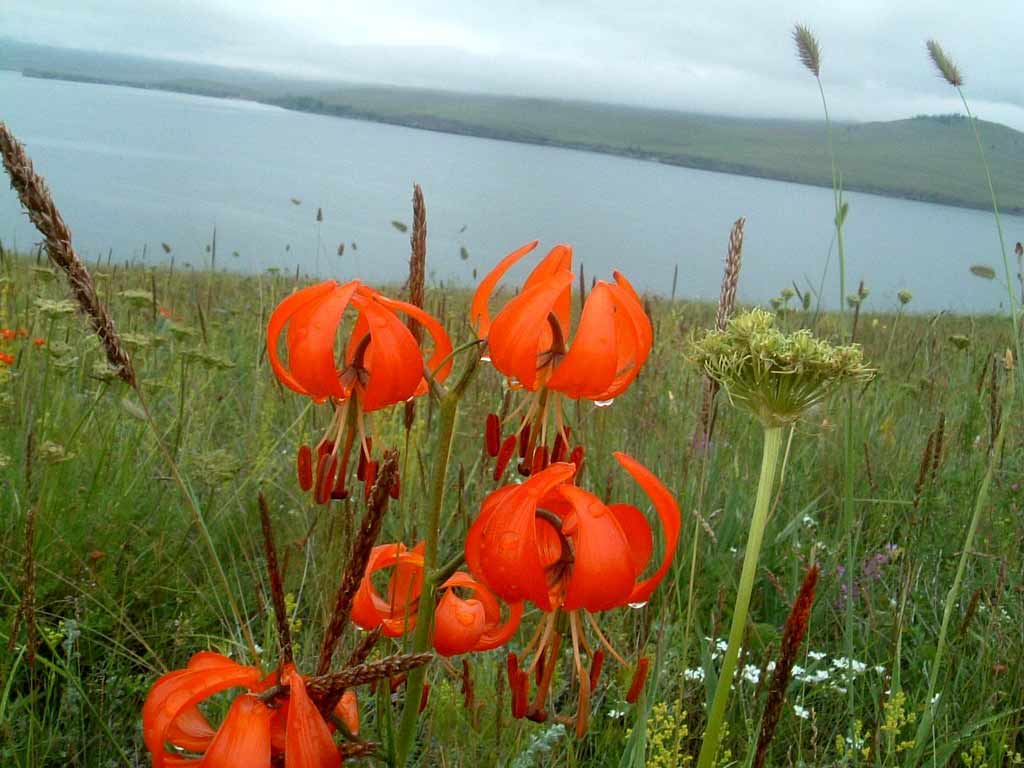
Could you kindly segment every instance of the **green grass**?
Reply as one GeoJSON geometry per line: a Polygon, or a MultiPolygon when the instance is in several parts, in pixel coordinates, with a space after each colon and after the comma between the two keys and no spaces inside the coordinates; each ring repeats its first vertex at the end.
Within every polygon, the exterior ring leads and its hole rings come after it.
{"type": "MultiPolygon", "coordinates": [[[[62,277],[27,260],[7,257],[0,268],[0,327],[25,328],[29,336],[0,344],[18,360],[0,374],[0,650],[0,712],[0,765],[17,766],[147,764],[138,720],[142,701],[154,678],[205,647],[244,655],[239,631],[186,505],[130,390],[103,377],[101,349],[76,314],[50,316],[37,301],[67,296],[62,277]],[[24,525],[29,509],[37,509],[35,611],[41,643],[34,668],[27,667],[25,626],[11,639],[12,622],[24,592],[24,525]]],[[[993,412],[1007,396],[1005,378],[983,373],[1011,342],[1005,317],[902,316],[861,314],[856,335],[881,374],[856,395],[854,507],[859,525],[854,651],[866,671],[843,683],[831,662],[845,656],[842,517],[842,395],[836,395],[796,427],[764,542],[741,665],[762,670],[777,648],[780,628],[812,556],[823,568],[805,650],[828,654],[820,663],[807,654],[798,662],[808,673],[830,668],[828,681],[793,683],[768,765],[902,765],[925,701],[942,612],[993,438],[993,412]],[[836,685],[851,688],[868,758],[839,751],[835,740],[850,733],[847,697],[836,685]],[[941,415],[945,416],[942,456],[918,488],[922,452],[941,415]],[[888,691],[905,693],[902,717],[891,700],[888,691]],[[794,715],[794,702],[814,713],[807,721],[794,715]]],[[[255,505],[257,491],[266,493],[287,567],[286,590],[296,598],[299,669],[312,667],[359,506],[312,507],[294,479],[294,449],[322,429],[326,413],[278,386],[264,359],[262,336],[269,311],[296,283],[285,275],[184,274],[159,268],[105,267],[94,276],[128,342],[155,418],[198,498],[237,599],[270,667],[276,650],[255,505]],[[157,305],[123,292],[155,288],[157,305]]],[[[671,573],[646,609],[615,611],[602,619],[618,648],[659,657],[660,669],[649,687],[648,766],[681,766],[698,751],[706,697],[715,684],[710,637],[724,637],[738,577],[760,459],[760,427],[722,400],[711,451],[699,458],[687,453],[701,399],[701,378],[682,360],[681,346],[692,331],[713,324],[714,306],[651,300],[656,348],[638,382],[610,408],[574,407],[568,414],[589,450],[583,485],[615,500],[645,503],[611,459],[611,450],[625,450],[652,468],[679,495],[685,531],[671,573]],[[700,538],[690,654],[682,656],[694,512],[706,518],[715,535],[700,538]],[[703,504],[694,509],[703,476],[703,504]]],[[[1009,751],[1024,752],[1024,557],[1024,436],[1019,419],[1010,426],[952,620],[938,687],[944,694],[925,753],[925,765],[1010,765],[1009,751]]],[[[617,766],[642,706],[623,702],[629,675],[609,665],[595,699],[591,729],[582,741],[564,735],[557,726],[510,720],[507,694],[496,696],[505,654],[498,651],[471,657],[477,709],[466,712],[453,669],[436,662],[428,673],[433,688],[417,742],[422,766],[617,766]]],[[[451,482],[464,477],[463,492],[449,494],[441,561],[455,553],[481,499],[495,486],[480,464],[484,415],[500,405],[500,378],[489,368],[473,383],[458,427],[451,482]]],[[[382,539],[411,541],[426,493],[438,409],[421,402],[402,499],[388,514],[382,539]]],[[[765,687],[740,681],[730,700],[725,745],[741,760],[755,735],[765,687]]],[[[429,306],[459,338],[466,336],[467,294],[428,291],[429,306]]],[[[400,709],[362,691],[364,736],[377,740],[388,709],[393,723],[400,709]]],[[[783,323],[835,338],[838,318],[794,312],[783,323]]],[[[376,420],[377,445],[403,445],[400,408],[376,420]]],[[[559,710],[573,712],[567,678],[557,677],[554,694],[559,710]]],[[[512,647],[521,648],[538,615],[530,610],[512,647]]]]}

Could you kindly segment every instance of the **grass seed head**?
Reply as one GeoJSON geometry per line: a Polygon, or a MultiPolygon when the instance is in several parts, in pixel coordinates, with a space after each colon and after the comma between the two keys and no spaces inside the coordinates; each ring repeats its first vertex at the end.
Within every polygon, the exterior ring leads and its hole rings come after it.
{"type": "Polygon", "coordinates": [[[794,27],[792,35],[800,62],[816,77],[820,77],[821,50],[818,40],[806,25],[798,24],[794,27]]]}
{"type": "Polygon", "coordinates": [[[937,41],[933,39],[929,39],[926,43],[928,54],[943,79],[951,85],[958,88],[963,85],[963,79],[959,69],[937,41]]]}

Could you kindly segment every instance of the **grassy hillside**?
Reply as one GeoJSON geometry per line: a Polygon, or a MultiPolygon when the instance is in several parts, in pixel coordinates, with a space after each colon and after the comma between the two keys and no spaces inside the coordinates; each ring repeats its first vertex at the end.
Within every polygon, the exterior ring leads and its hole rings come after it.
{"type": "MultiPolygon", "coordinates": [[[[0,40],[0,66],[46,77],[252,99],[291,109],[506,140],[560,146],[641,158],[682,166],[831,187],[831,170],[822,122],[723,117],[586,102],[551,100],[379,86],[334,85],[227,68],[42,47],[0,40]]],[[[956,116],[931,116],[886,122],[838,124],[835,128],[836,147],[846,189],[986,209],[991,201],[968,121],[956,116]]],[[[1024,215],[1024,134],[1000,124],[981,121],[980,129],[1003,210],[1024,215]]]]}
{"type": "MultiPolygon", "coordinates": [[[[285,97],[274,102],[291,108],[379,120],[431,129],[520,141],[568,146],[651,159],[678,165],[831,187],[831,171],[822,123],[814,121],[745,119],[630,108],[604,104],[461,94],[393,88],[361,87],[340,89],[313,97],[285,97]]],[[[835,141],[847,189],[974,207],[988,208],[989,196],[968,121],[949,116],[836,126],[835,141]]],[[[996,123],[981,122],[980,127],[994,174],[994,180],[1003,208],[1024,213],[1024,134],[996,123]]]]}

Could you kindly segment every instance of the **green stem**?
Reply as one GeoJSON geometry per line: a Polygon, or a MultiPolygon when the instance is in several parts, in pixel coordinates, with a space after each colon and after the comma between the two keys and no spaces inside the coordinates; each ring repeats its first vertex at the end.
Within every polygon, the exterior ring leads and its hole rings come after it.
{"type": "Polygon", "coordinates": [[[972,128],[980,158],[985,172],[993,210],[1004,267],[1009,302],[1008,306],[1013,332],[1018,365],[1022,365],[1022,353],[1024,353],[1017,316],[1017,305],[1013,288],[1010,264],[1003,231],[1000,214],[989,165],[981,142],[976,120],[971,111],[962,89],[958,86],[957,91],[960,96],[972,128]]]}
{"type": "MultiPolygon", "coordinates": [[[[479,355],[474,353],[456,385],[442,396],[439,411],[439,429],[429,503],[424,527],[425,541],[422,596],[419,606],[412,653],[428,651],[430,647],[435,604],[433,593],[439,581],[441,571],[438,567],[438,540],[451,454],[460,401],[479,364],[479,355]]],[[[395,740],[395,765],[401,767],[407,765],[415,739],[420,703],[427,669],[425,664],[410,671],[407,678],[404,705],[395,740]]]]}
{"type": "Polygon", "coordinates": [[[698,760],[698,768],[711,768],[714,764],[722,736],[722,728],[741,643],[745,632],[748,611],[763,537],[766,526],[776,467],[782,444],[782,426],[765,427],[762,462],[753,517],[751,523],[730,630],[728,645],[720,673],[698,760]]]}
{"type": "Polygon", "coordinates": [[[985,476],[979,489],[971,521],[966,535],[954,581],[946,598],[942,621],[928,687],[927,702],[930,707],[934,695],[945,646],[948,628],[954,606],[959,593],[967,562],[983,509],[987,501],[988,493],[995,469],[999,462],[1006,431],[1006,425],[1010,420],[1014,399],[1012,395],[1006,398],[1007,404],[985,476]]]}
{"type": "Polygon", "coordinates": [[[820,78],[816,78],[822,102],[826,126],[828,149],[831,165],[832,185],[834,197],[836,240],[839,265],[840,293],[838,312],[842,321],[845,316],[845,303],[846,291],[845,287],[846,275],[843,230],[841,177],[835,156],[832,125],[822,82],[820,78]]]}
{"type": "MultiPolygon", "coordinates": [[[[855,615],[854,610],[854,596],[858,533],[854,500],[854,431],[856,414],[854,408],[854,397],[852,392],[847,392],[847,408],[844,427],[843,458],[843,497],[842,502],[844,526],[847,543],[846,564],[846,578],[847,584],[844,635],[844,649],[848,659],[853,659],[855,615]]],[[[847,685],[847,698],[850,734],[850,739],[855,739],[855,687],[852,681],[847,685]]]]}

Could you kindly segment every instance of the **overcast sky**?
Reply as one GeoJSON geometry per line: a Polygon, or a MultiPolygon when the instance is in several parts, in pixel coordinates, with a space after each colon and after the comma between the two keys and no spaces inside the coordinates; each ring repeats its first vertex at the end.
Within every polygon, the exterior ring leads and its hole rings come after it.
{"type": "Polygon", "coordinates": [[[1024,4],[1018,0],[841,0],[837,2],[714,0],[700,3],[606,0],[526,0],[519,2],[484,0],[287,0],[0,0],[0,33],[25,41],[260,69],[293,75],[438,88],[592,99],[704,112],[764,116],[819,116],[820,105],[812,77],[796,60],[789,34],[795,21],[813,28],[823,47],[822,77],[834,113],[843,119],[868,120],[960,110],[956,93],[936,77],[923,47],[926,37],[939,39],[964,73],[967,94],[978,115],[1024,129],[1024,4]]]}

